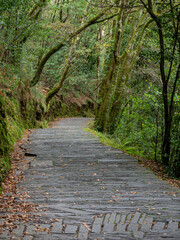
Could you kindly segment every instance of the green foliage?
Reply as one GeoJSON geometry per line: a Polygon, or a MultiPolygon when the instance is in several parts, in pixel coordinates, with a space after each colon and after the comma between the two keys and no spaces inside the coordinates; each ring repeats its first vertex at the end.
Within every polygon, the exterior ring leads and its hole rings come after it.
{"type": "Polygon", "coordinates": [[[17,98],[16,94],[11,95],[7,96],[5,91],[0,92],[0,185],[10,168],[10,159],[9,154],[13,149],[14,143],[21,138],[25,130],[25,129],[37,127],[48,127],[47,121],[44,117],[45,108],[41,104],[43,99],[41,94],[41,100],[40,102],[37,95],[31,93],[26,89],[25,95],[22,94],[24,87],[21,87],[20,93],[20,98],[17,98]]]}
{"type": "Polygon", "coordinates": [[[29,4],[29,0],[15,0],[17,1],[11,0],[0,0],[0,12],[3,13],[7,11],[9,13],[11,13],[13,9],[14,11],[21,8],[24,10],[25,10],[25,5],[26,7],[28,2],[29,4]]]}
{"type": "Polygon", "coordinates": [[[10,163],[9,154],[11,143],[9,137],[7,124],[6,115],[4,107],[4,101],[3,96],[1,91],[0,94],[0,185],[2,181],[3,180],[7,173],[10,168],[10,163]]]}
{"type": "MultiPolygon", "coordinates": [[[[180,92],[178,95],[177,93],[175,97],[174,112],[174,116],[172,126],[172,130],[171,141],[172,147],[170,161],[171,165],[170,165],[173,170],[173,171],[175,174],[175,175],[180,177],[179,175],[180,173],[180,123],[180,110],[179,112],[180,106],[180,92]]],[[[180,88],[180,85],[179,86],[180,88]]]]}
{"type": "Polygon", "coordinates": [[[156,145],[157,137],[159,143],[161,132],[160,128],[157,129],[157,121],[160,121],[158,113],[163,110],[158,108],[160,107],[156,105],[157,101],[156,97],[146,93],[144,96],[135,97],[131,97],[131,99],[129,103],[125,109],[122,116],[120,118],[118,126],[113,136],[117,138],[118,136],[121,140],[122,146],[129,152],[142,157],[151,159],[155,159],[155,147],[157,150],[156,157],[155,161],[161,161],[161,157],[160,144],[156,145]]]}
{"type": "Polygon", "coordinates": [[[4,107],[4,103],[2,95],[0,95],[0,134],[1,138],[0,145],[0,157],[1,155],[5,156],[7,155],[9,151],[8,149],[9,141],[7,135],[8,132],[7,127],[6,115],[4,107]]]}
{"type": "MultiPolygon", "coordinates": [[[[118,52],[113,66],[114,57],[111,52],[106,51],[107,55],[105,59],[106,63],[104,69],[108,71],[103,80],[100,91],[96,119],[97,129],[105,132],[111,134],[114,139],[120,139],[121,145],[127,152],[149,159],[153,159],[158,162],[167,166],[169,172],[176,177],[180,177],[180,168],[179,129],[179,123],[180,118],[179,107],[179,81],[178,72],[180,68],[179,57],[179,44],[180,44],[178,23],[179,13],[177,10],[176,1],[160,1],[157,5],[156,1],[152,1],[153,8],[150,9],[150,1],[143,1],[146,6],[145,10],[149,13],[144,17],[146,18],[150,17],[153,23],[146,28],[146,33],[142,39],[139,31],[143,31],[142,27],[143,19],[136,31],[134,31],[137,21],[137,12],[130,13],[124,25],[121,21],[121,28],[119,34],[123,34],[120,40],[120,65],[117,64],[118,56],[118,52]],[[108,62],[108,57],[113,60],[108,62]],[[154,14],[148,14],[154,10],[154,14]]],[[[108,39],[110,45],[109,49],[111,50],[112,44],[108,39]]]]}
{"type": "Polygon", "coordinates": [[[47,111],[46,106],[43,101],[44,97],[41,91],[29,90],[28,86],[22,83],[16,69],[12,65],[8,64],[2,64],[0,70],[0,84],[1,88],[0,95],[0,186],[2,181],[8,172],[10,168],[10,158],[9,154],[13,149],[14,143],[21,138],[23,133],[24,133],[25,129],[37,127],[42,127],[47,126],[47,122],[44,118],[45,111],[47,111]]]}
{"type": "Polygon", "coordinates": [[[10,0],[4,1],[6,0],[1,0],[0,7],[0,29],[1,33],[0,40],[0,45],[1,49],[3,49],[2,55],[0,55],[0,56],[3,60],[4,61],[17,63],[17,60],[20,56],[21,47],[22,47],[21,43],[23,39],[28,33],[31,29],[31,23],[28,19],[27,15],[30,8],[32,7],[33,1],[23,0],[24,1],[20,0],[14,1],[10,0]]]}

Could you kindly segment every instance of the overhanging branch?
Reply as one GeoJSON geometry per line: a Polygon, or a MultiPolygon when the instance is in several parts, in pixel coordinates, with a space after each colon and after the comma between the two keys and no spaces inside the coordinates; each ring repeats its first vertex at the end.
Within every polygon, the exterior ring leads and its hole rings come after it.
{"type": "Polygon", "coordinates": [[[72,33],[66,38],[65,38],[59,43],[48,51],[45,55],[41,60],[38,67],[34,77],[30,84],[31,87],[35,86],[38,82],[40,78],[40,76],[44,67],[46,63],[52,55],[59,51],[64,45],[65,47],[66,42],[73,39],[76,36],[86,29],[88,27],[94,24],[96,24],[96,21],[108,12],[112,7],[110,7],[95,16],[94,18],[90,19],[87,23],[83,24],[80,28],[76,30],[72,33]]]}
{"type": "Polygon", "coordinates": [[[94,24],[101,23],[107,20],[109,20],[115,17],[116,16],[118,16],[118,13],[114,14],[103,19],[99,20],[95,22],[94,23],[94,24]]]}

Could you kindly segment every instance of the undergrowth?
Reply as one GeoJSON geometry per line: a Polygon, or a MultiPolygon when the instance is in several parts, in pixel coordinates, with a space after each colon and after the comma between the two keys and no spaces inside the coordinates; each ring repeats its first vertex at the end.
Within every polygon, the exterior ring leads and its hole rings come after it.
{"type": "Polygon", "coordinates": [[[20,140],[26,129],[33,128],[40,128],[48,126],[48,121],[42,116],[45,111],[41,103],[37,101],[36,96],[33,95],[27,85],[16,85],[15,91],[11,88],[9,88],[1,82],[2,85],[0,93],[0,187],[4,178],[5,178],[11,167],[10,154],[14,147],[14,143],[20,140]]]}

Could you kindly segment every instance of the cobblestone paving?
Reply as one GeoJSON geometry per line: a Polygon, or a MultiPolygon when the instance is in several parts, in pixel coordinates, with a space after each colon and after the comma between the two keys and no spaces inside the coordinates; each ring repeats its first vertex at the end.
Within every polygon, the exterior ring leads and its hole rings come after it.
{"type": "Polygon", "coordinates": [[[30,137],[30,143],[28,147],[28,153],[36,154],[36,157],[29,157],[30,164],[24,166],[23,174],[24,178],[18,185],[18,190],[21,192],[28,191],[28,195],[27,200],[39,205],[39,211],[35,220],[25,224],[19,223],[18,228],[14,229],[10,234],[7,230],[0,236],[0,239],[22,239],[26,240],[35,239],[67,240],[80,239],[84,240],[88,239],[95,240],[144,239],[148,240],[165,239],[180,239],[180,231],[179,227],[180,217],[180,191],[167,183],[159,179],[150,171],[139,165],[137,160],[111,147],[106,146],[99,142],[98,138],[92,134],[84,131],[91,119],[79,118],[71,118],[57,122],[55,127],[51,129],[40,129],[35,131],[30,137]]]}

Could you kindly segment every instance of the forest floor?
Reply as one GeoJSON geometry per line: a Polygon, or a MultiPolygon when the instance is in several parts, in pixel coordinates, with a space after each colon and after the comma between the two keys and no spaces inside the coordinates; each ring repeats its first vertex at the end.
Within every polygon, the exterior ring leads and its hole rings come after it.
{"type": "Polygon", "coordinates": [[[84,131],[91,119],[83,118],[69,118],[54,122],[49,129],[38,129],[27,132],[23,140],[17,144],[16,150],[12,156],[13,160],[12,169],[4,184],[2,194],[0,197],[0,227],[3,231],[1,232],[0,239],[88,239],[176,239],[180,238],[180,233],[179,224],[180,220],[179,210],[180,190],[157,177],[153,172],[139,164],[138,160],[118,150],[103,144],[99,141],[98,137],[88,132],[84,131]]]}

